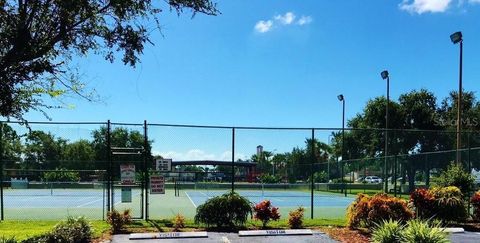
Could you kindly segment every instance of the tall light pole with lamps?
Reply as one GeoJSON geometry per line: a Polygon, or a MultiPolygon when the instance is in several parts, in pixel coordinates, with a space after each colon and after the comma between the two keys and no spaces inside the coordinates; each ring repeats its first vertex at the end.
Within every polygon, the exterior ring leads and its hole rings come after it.
{"type": "Polygon", "coordinates": [[[337,96],[338,100],[342,102],[342,145],[341,154],[342,158],[341,177],[343,186],[342,186],[345,196],[347,196],[346,183],[345,185],[344,176],[344,170],[345,162],[344,164],[345,158],[344,154],[345,136],[345,99],[343,95],[344,94],[341,94],[337,96]]]}
{"type": "Polygon", "coordinates": [[[387,170],[388,142],[388,132],[389,112],[389,102],[390,104],[389,97],[389,71],[385,70],[381,72],[381,78],[387,81],[387,97],[386,110],[386,114],[385,118],[386,120],[384,137],[385,135],[385,147],[384,158],[385,156],[384,165],[384,189],[385,193],[388,193],[388,185],[387,174],[387,170]]]}
{"type": "Polygon", "coordinates": [[[461,147],[461,123],[462,94],[463,90],[462,85],[462,76],[463,54],[463,40],[462,33],[460,31],[453,33],[450,37],[451,41],[455,44],[459,43],[460,47],[460,51],[459,72],[459,88],[458,92],[457,111],[457,136],[456,141],[457,139],[456,154],[456,160],[457,164],[461,163],[461,151],[460,153],[461,147]]]}

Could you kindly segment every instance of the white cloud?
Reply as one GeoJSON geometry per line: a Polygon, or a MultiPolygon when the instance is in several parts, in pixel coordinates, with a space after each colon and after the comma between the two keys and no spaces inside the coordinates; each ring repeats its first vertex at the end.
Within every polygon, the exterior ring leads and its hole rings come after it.
{"type": "Polygon", "coordinates": [[[288,12],[283,15],[278,15],[273,18],[278,21],[282,24],[284,25],[288,25],[293,23],[296,17],[294,13],[290,12],[288,12]]]}
{"type": "Polygon", "coordinates": [[[302,26],[311,23],[314,19],[310,16],[303,16],[298,19],[298,21],[296,21],[297,17],[296,16],[293,12],[289,11],[284,14],[277,15],[272,18],[273,19],[265,20],[261,20],[256,23],[254,27],[255,31],[259,32],[260,33],[265,33],[270,31],[277,26],[298,25],[302,26]]]}
{"type": "Polygon", "coordinates": [[[305,25],[311,23],[313,20],[311,16],[303,16],[298,20],[297,24],[300,25],[305,25]]]}
{"type": "Polygon", "coordinates": [[[255,27],[254,27],[257,32],[264,33],[270,31],[273,25],[273,21],[270,20],[266,21],[261,20],[256,23],[255,27]]]}
{"type": "MultiPolygon", "coordinates": [[[[200,160],[204,160],[227,161],[231,161],[231,151],[225,151],[220,154],[208,153],[202,150],[198,149],[192,149],[185,152],[171,151],[153,151],[153,155],[157,156],[158,154],[164,158],[170,158],[174,161],[183,161],[200,160]]],[[[240,153],[235,153],[235,159],[241,159],[246,160],[248,157],[240,153]]]]}
{"type": "MultiPolygon", "coordinates": [[[[402,10],[409,11],[407,12],[421,14],[429,12],[434,13],[445,12],[448,8],[452,1],[453,0],[403,0],[403,2],[399,4],[399,8],[402,10]]],[[[478,0],[469,0],[472,1],[480,1],[478,0]]]]}

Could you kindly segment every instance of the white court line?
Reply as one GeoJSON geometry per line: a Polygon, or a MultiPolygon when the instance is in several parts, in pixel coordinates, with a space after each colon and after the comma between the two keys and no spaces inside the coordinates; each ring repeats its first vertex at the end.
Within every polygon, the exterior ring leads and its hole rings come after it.
{"type": "Polygon", "coordinates": [[[75,207],[79,208],[83,207],[87,205],[92,204],[99,201],[103,201],[105,199],[101,198],[103,199],[99,199],[88,202],[77,206],[75,207]]]}
{"type": "Polygon", "coordinates": [[[197,206],[193,201],[188,194],[189,193],[184,192],[188,198],[194,206],[196,209],[197,207],[197,206]]]}

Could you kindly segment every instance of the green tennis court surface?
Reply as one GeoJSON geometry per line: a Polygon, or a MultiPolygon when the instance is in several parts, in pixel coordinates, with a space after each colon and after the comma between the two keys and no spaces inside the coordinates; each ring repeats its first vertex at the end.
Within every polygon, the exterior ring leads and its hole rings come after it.
{"type": "MultiPolygon", "coordinates": [[[[105,192],[102,188],[96,189],[68,189],[36,189],[12,190],[8,189],[4,191],[5,219],[62,219],[68,216],[84,216],[90,219],[102,219],[105,214],[106,196],[105,192]]],[[[220,195],[229,191],[225,189],[219,190],[181,190],[179,196],[175,197],[174,189],[167,189],[165,194],[149,194],[149,215],[151,219],[170,218],[179,213],[189,218],[194,218],[196,207],[212,197],[220,195]]],[[[306,191],[286,190],[236,190],[240,195],[244,196],[253,203],[257,203],[265,199],[271,200],[273,205],[279,208],[281,215],[287,216],[288,212],[300,206],[305,207],[306,211],[305,215],[310,217],[310,193],[306,191]]],[[[353,201],[353,197],[343,197],[339,194],[327,193],[315,191],[314,196],[314,218],[343,218],[347,207],[353,201]]],[[[115,190],[113,203],[115,208],[120,210],[131,209],[134,217],[141,217],[141,193],[140,188],[132,189],[132,202],[122,203],[120,190],[115,190]]]]}

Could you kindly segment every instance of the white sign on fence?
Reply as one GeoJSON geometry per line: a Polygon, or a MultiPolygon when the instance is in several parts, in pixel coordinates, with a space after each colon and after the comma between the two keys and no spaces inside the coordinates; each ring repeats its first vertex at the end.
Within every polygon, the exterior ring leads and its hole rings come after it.
{"type": "Polygon", "coordinates": [[[165,183],[165,179],[163,176],[155,175],[151,175],[150,178],[150,193],[153,194],[165,194],[165,186],[164,188],[165,183]]]}
{"type": "Polygon", "coordinates": [[[171,167],[172,159],[156,159],[156,170],[162,172],[167,172],[171,171],[171,167]]]}
{"type": "Polygon", "coordinates": [[[126,185],[133,185],[135,182],[135,165],[133,164],[122,164],[120,165],[121,179],[121,184],[126,185]]]}

